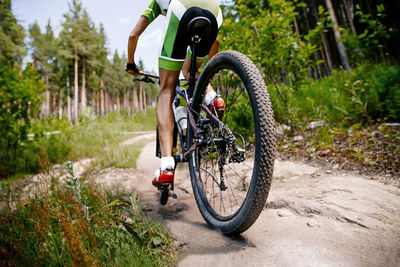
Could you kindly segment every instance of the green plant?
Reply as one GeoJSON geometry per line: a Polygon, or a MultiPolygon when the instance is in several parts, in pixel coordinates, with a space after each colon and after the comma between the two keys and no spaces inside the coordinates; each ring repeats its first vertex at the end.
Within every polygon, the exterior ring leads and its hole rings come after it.
{"type": "Polygon", "coordinates": [[[385,64],[363,64],[349,72],[343,71],[334,71],[331,76],[318,80],[310,80],[309,84],[305,84],[297,91],[285,86],[281,86],[282,90],[285,90],[289,100],[287,107],[278,101],[274,102],[274,111],[276,120],[282,123],[286,123],[291,120],[294,127],[299,128],[304,128],[310,121],[317,120],[323,120],[327,122],[332,126],[337,125],[349,126],[358,123],[364,123],[372,124],[379,121],[390,121],[397,122],[400,118],[400,68],[397,66],[389,66],[385,64]]]}
{"type": "Polygon", "coordinates": [[[360,114],[362,118],[363,117],[368,120],[369,124],[372,124],[372,121],[368,113],[368,112],[367,108],[368,104],[364,99],[366,99],[362,97],[368,89],[368,85],[367,83],[363,83],[361,80],[357,80],[353,82],[347,80],[344,86],[344,89],[351,99],[352,105],[348,108],[349,112],[347,113],[360,114]]]}
{"type": "Polygon", "coordinates": [[[0,154],[4,159],[0,168],[6,171],[1,177],[11,176],[14,174],[33,173],[38,171],[39,167],[35,156],[39,154],[40,147],[44,147],[51,163],[59,163],[68,160],[77,160],[84,157],[93,157],[103,161],[103,166],[110,166],[131,167],[135,166],[135,161],[139,153],[138,147],[120,147],[119,143],[134,135],[125,133],[139,131],[154,130],[156,122],[155,110],[153,109],[145,113],[137,113],[134,118],[126,117],[117,113],[111,113],[104,117],[96,117],[89,114],[81,117],[80,125],[72,126],[64,116],[60,121],[58,118],[52,117],[41,119],[30,119],[29,126],[26,131],[33,135],[18,144],[15,154],[15,158],[6,158],[6,155],[2,155],[6,149],[2,150],[0,154]]]}
{"type": "Polygon", "coordinates": [[[385,41],[389,39],[392,31],[392,29],[387,27],[383,22],[386,16],[383,3],[376,6],[377,9],[376,18],[373,17],[371,13],[364,13],[358,4],[356,6],[356,10],[355,14],[358,18],[359,23],[365,27],[364,31],[358,35],[349,29],[341,29],[343,36],[343,40],[351,58],[351,62],[354,64],[367,60],[384,61],[385,57],[385,49],[384,45],[385,41]],[[379,58],[375,58],[377,54],[379,58]]]}
{"type": "MultiPolygon", "coordinates": [[[[6,210],[2,210],[0,230],[0,258],[5,260],[10,264],[24,266],[29,265],[86,266],[90,265],[125,266],[129,265],[140,266],[160,266],[174,263],[174,250],[171,235],[159,224],[150,219],[144,214],[136,196],[131,196],[128,201],[113,197],[89,179],[79,178],[74,175],[72,162],[67,162],[65,166],[68,176],[65,183],[58,183],[45,171],[43,180],[45,184],[35,197],[22,203],[17,203],[15,209],[10,206],[6,210]]],[[[45,165],[50,165],[45,158],[41,158],[41,162],[45,165]]]]}
{"type": "Polygon", "coordinates": [[[30,122],[38,110],[41,98],[41,93],[43,90],[43,84],[36,75],[34,70],[28,65],[20,76],[17,69],[7,65],[1,64],[0,69],[0,163],[0,177],[3,177],[14,174],[16,170],[20,169],[22,164],[24,163],[24,159],[19,156],[24,153],[24,145],[27,140],[27,133],[30,127],[30,122]]]}

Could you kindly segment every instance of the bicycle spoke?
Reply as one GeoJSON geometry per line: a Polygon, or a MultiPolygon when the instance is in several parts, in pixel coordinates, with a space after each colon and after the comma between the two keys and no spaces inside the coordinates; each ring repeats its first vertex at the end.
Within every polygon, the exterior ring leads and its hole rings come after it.
{"type": "MultiPolygon", "coordinates": [[[[238,205],[238,204],[237,200],[233,191],[232,185],[231,185],[229,180],[231,179],[227,179],[228,187],[230,190],[235,201],[236,205],[238,205]]],[[[227,177],[225,170],[224,169],[225,175],[227,177]]],[[[228,190],[228,194],[229,196],[229,192],[228,190]]],[[[229,168],[229,165],[228,166],[229,168]]],[[[230,201],[231,203],[231,200],[230,201]]]]}
{"type": "MultiPolygon", "coordinates": [[[[197,92],[205,92],[209,84],[225,102],[223,113],[218,110],[218,114],[222,123],[216,123],[208,110],[196,106],[196,110],[201,110],[196,115],[197,128],[200,132],[193,141],[189,138],[189,144],[195,144],[199,148],[190,156],[199,157],[188,162],[189,164],[195,197],[201,213],[208,223],[228,234],[237,234],[243,232],[251,226],[262,210],[271,184],[271,174],[275,150],[273,145],[275,141],[272,137],[274,136],[273,112],[265,83],[256,66],[244,55],[235,51],[226,51],[219,54],[206,65],[197,86],[195,95],[192,103],[202,103],[201,95],[197,92]],[[199,177],[195,174],[202,172],[199,177]],[[256,124],[257,120],[263,122],[256,124]]],[[[210,110],[217,115],[215,109],[210,110]]]]}
{"type": "MultiPolygon", "coordinates": [[[[237,73],[229,69],[222,69],[216,73],[210,80],[211,87],[224,99],[226,106],[222,119],[223,125],[213,125],[210,123],[212,130],[207,130],[206,136],[210,142],[209,147],[205,147],[199,154],[202,159],[199,167],[204,177],[202,186],[205,198],[216,213],[222,216],[230,216],[236,213],[240,208],[246,197],[249,186],[249,177],[245,172],[252,172],[253,168],[248,165],[246,161],[234,162],[229,162],[231,156],[238,152],[234,146],[245,150],[245,158],[252,157],[254,152],[252,144],[247,147],[246,142],[254,142],[255,139],[253,127],[254,122],[252,117],[248,115],[252,108],[249,96],[245,85],[237,73]],[[224,144],[219,142],[226,142],[227,132],[223,127],[227,127],[234,135],[236,140],[234,144],[224,144]]],[[[206,113],[203,109],[201,115],[203,121],[207,122],[207,117],[206,113]]]]}

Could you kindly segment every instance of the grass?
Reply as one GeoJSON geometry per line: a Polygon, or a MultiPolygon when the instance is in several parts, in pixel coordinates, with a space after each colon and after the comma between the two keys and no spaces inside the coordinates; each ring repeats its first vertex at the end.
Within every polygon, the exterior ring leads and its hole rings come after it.
{"type": "Polygon", "coordinates": [[[7,207],[2,209],[0,220],[0,265],[23,266],[72,266],[162,266],[175,264],[175,251],[171,236],[163,226],[149,218],[143,212],[139,202],[135,196],[125,199],[118,197],[113,197],[96,184],[90,179],[74,177],[71,163],[65,164],[69,175],[65,182],[57,182],[57,177],[52,177],[49,170],[50,164],[44,151],[39,161],[44,168],[43,182],[36,196],[21,203],[8,203],[7,207]]]}
{"type": "Polygon", "coordinates": [[[100,166],[101,169],[113,166],[117,168],[127,168],[136,167],[136,162],[139,155],[144,144],[135,144],[131,145],[121,146],[117,144],[117,145],[107,147],[102,154],[96,156],[96,160],[94,164],[96,166],[100,166]]]}
{"type": "Polygon", "coordinates": [[[112,113],[102,117],[98,117],[86,115],[81,116],[79,125],[71,126],[66,118],[59,120],[53,117],[33,121],[29,133],[33,133],[34,137],[20,144],[17,150],[17,155],[13,162],[7,162],[7,159],[2,160],[0,168],[2,172],[7,174],[6,177],[10,177],[14,180],[24,176],[26,174],[37,173],[40,168],[36,160],[36,155],[38,155],[41,147],[44,147],[52,164],[64,162],[68,160],[76,161],[82,158],[93,157],[100,161],[102,166],[135,167],[135,158],[138,154],[138,148],[131,147],[120,147],[119,143],[133,135],[122,134],[128,132],[156,130],[156,123],[155,108],[144,113],[138,113],[133,117],[129,117],[116,113],[112,113]],[[49,135],[45,133],[56,131],[58,133],[49,135]]]}
{"type": "Polygon", "coordinates": [[[120,168],[135,167],[137,158],[143,145],[142,143],[122,146],[121,142],[134,136],[123,134],[123,132],[155,130],[155,110],[151,110],[146,113],[135,114],[133,119],[120,114],[109,114],[102,118],[82,115],[79,125],[71,126],[65,118],[61,120],[55,118],[33,121],[31,131],[36,136],[22,144],[18,156],[19,164],[26,163],[27,168],[20,168],[18,172],[7,179],[1,181],[0,230],[0,265],[23,266],[72,266],[156,266],[175,265],[176,252],[171,234],[160,224],[149,218],[144,212],[136,196],[116,196],[104,190],[89,177],[75,177],[70,161],[65,166],[69,174],[65,181],[59,181],[58,177],[53,177],[50,171],[52,165],[66,160],[75,160],[88,157],[95,158],[95,167],[106,168],[112,166],[120,168]],[[39,167],[44,170],[38,192],[30,200],[20,192],[25,181],[14,181],[24,177],[26,173],[39,171],[39,167]],[[59,133],[50,135],[44,133],[55,131],[59,133]]]}

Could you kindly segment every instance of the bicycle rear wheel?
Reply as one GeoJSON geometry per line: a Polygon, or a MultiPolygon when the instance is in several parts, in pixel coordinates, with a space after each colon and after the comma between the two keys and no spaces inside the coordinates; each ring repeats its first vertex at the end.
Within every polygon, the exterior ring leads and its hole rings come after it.
{"type": "Polygon", "coordinates": [[[189,126],[188,136],[189,148],[194,142],[198,144],[196,149],[190,154],[189,165],[191,179],[193,190],[197,204],[203,217],[208,224],[220,230],[225,234],[230,235],[240,234],[249,228],[256,220],[264,207],[270,188],[275,156],[275,131],[273,113],[267,89],[263,80],[256,66],[244,55],[235,51],[227,51],[218,54],[207,64],[200,77],[192,101],[192,108],[196,116],[196,125],[202,132],[203,141],[200,145],[199,137],[194,135],[194,130],[189,126]],[[225,112],[221,120],[222,124],[216,123],[207,116],[202,105],[203,95],[209,83],[224,100],[226,104],[225,112]]]}

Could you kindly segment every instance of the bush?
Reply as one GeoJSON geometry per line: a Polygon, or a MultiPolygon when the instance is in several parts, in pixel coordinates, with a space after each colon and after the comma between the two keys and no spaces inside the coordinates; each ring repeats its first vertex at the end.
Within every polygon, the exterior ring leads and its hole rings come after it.
{"type": "MultiPolygon", "coordinates": [[[[15,209],[8,208],[1,216],[0,233],[0,265],[5,264],[14,266],[158,266],[173,265],[174,251],[171,235],[159,224],[150,219],[144,214],[136,197],[132,197],[128,200],[111,197],[96,184],[74,176],[71,163],[67,163],[66,168],[70,174],[65,183],[57,184],[55,178],[46,173],[43,178],[42,191],[35,197],[21,204],[17,204],[15,209]]],[[[44,165],[49,164],[43,159],[44,165]]]]}
{"type": "Polygon", "coordinates": [[[25,158],[21,158],[19,155],[26,154],[24,144],[27,140],[27,135],[30,125],[30,121],[35,115],[39,108],[41,97],[41,93],[43,90],[43,84],[36,75],[33,69],[28,65],[20,76],[17,69],[7,65],[2,64],[0,67],[0,163],[0,177],[8,176],[25,164],[25,158]]]}
{"type": "Polygon", "coordinates": [[[313,120],[323,120],[327,121],[331,124],[337,124],[347,126],[357,123],[366,123],[370,124],[384,120],[394,122],[400,120],[400,67],[396,66],[364,64],[348,72],[341,70],[334,71],[332,75],[320,80],[313,80],[296,91],[290,87],[281,85],[280,88],[288,96],[286,106],[283,102],[278,94],[273,89],[271,94],[276,120],[282,123],[286,123],[290,122],[295,125],[303,127],[313,120]]]}
{"type": "Polygon", "coordinates": [[[6,177],[19,173],[26,174],[38,172],[39,168],[36,158],[43,146],[51,163],[59,163],[68,160],[77,160],[83,157],[95,157],[105,167],[113,165],[127,167],[134,167],[139,151],[134,147],[130,152],[128,148],[123,148],[118,145],[121,141],[130,136],[122,133],[155,129],[155,110],[150,110],[146,113],[137,113],[134,118],[123,116],[117,113],[112,113],[103,117],[81,116],[79,125],[72,126],[65,117],[60,120],[58,118],[52,117],[41,119],[34,119],[30,121],[29,133],[34,134],[34,137],[25,140],[18,145],[14,158],[6,158],[2,161],[0,177],[6,177]]]}

